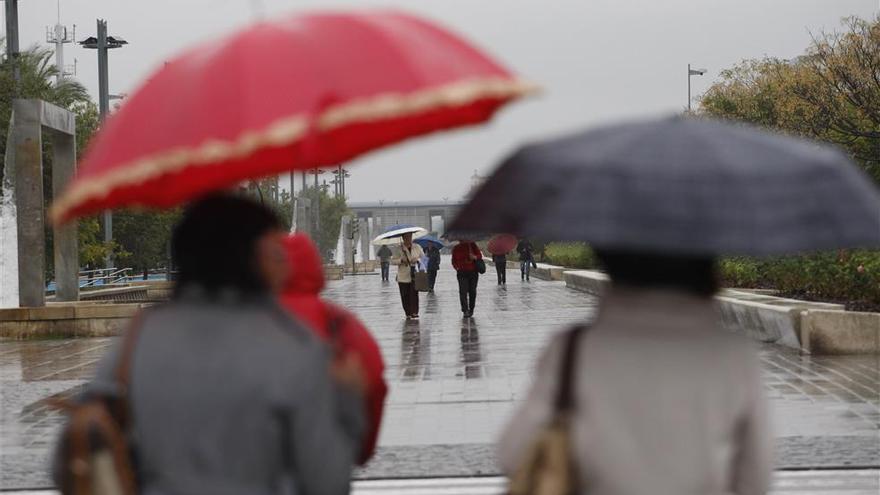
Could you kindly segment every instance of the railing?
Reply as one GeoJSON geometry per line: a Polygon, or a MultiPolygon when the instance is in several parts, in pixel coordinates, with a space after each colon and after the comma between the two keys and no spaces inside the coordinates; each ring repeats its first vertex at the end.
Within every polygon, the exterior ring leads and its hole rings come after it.
{"type": "Polygon", "coordinates": [[[99,285],[104,286],[130,283],[132,268],[123,268],[119,269],[113,268],[100,269],[81,271],[79,275],[79,285],[80,289],[94,287],[99,285]]]}

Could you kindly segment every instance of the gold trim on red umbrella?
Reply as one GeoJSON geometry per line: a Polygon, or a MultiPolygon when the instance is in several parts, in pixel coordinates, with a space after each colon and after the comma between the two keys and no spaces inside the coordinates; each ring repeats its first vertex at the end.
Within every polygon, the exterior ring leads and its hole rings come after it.
{"type": "MultiPolygon", "coordinates": [[[[222,161],[245,157],[265,148],[291,145],[308,134],[310,122],[308,115],[300,114],[277,120],[262,130],[249,130],[232,140],[210,140],[195,146],[177,148],[156,153],[133,161],[128,165],[115,168],[101,175],[74,184],[50,207],[49,216],[54,225],[61,223],[70,211],[91,200],[104,197],[117,188],[138,185],[166,174],[180,171],[190,166],[209,165],[222,161]]],[[[537,92],[538,87],[525,81],[500,78],[484,78],[463,81],[406,94],[389,93],[330,106],[316,118],[316,128],[321,131],[328,131],[351,124],[387,120],[423,113],[439,108],[464,106],[483,99],[505,100],[518,98],[537,92]]]]}

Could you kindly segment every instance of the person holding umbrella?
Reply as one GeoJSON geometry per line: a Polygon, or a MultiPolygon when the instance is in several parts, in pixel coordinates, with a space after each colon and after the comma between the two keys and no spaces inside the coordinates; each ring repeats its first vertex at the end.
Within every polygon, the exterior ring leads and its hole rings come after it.
{"type": "Polygon", "coordinates": [[[440,268],[441,258],[440,249],[436,246],[438,245],[431,243],[427,249],[428,262],[427,269],[429,280],[429,292],[434,292],[434,288],[436,283],[438,272],[440,268]]]}
{"type": "Polygon", "coordinates": [[[432,236],[425,236],[414,241],[421,246],[425,252],[426,259],[424,263],[428,274],[429,292],[433,292],[438,272],[440,267],[441,257],[440,250],[444,247],[444,243],[440,240],[432,236]]]}
{"type": "Polygon", "coordinates": [[[400,292],[402,305],[408,319],[415,319],[419,318],[419,297],[418,292],[415,288],[414,280],[415,272],[418,268],[418,264],[424,253],[423,249],[418,244],[413,242],[413,233],[408,232],[402,235],[402,241],[400,247],[401,255],[398,263],[397,280],[400,292]]]}
{"type": "Polygon", "coordinates": [[[486,271],[482,253],[476,243],[470,240],[461,240],[452,250],[452,264],[457,273],[461,310],[465,319],[473,316],[475,307],[479,275],[486,271]]]}
{"type": "Polygon", "coordinates": [[[772,442],[758,356],[746,340],[723,329],[712,297],[718,290],[716,260],[723,255],[765,256],[818,250],[880,246],[880,195],[870,179],[839,151],[737,125],[687,118],[675,118],[610,126],[526,147],[504,162],[461,211],[449,228],[462,232],[506,231],[545,238],[589,242],[610,277],[594,321],[558,334],[540,356],[533,385],[501,435],[498,451],[500,465],[511,478],[510,490],[513,495],[529,493],[540,475],[548,473],[541,461],[549,456],[572,468],[549,474],[568,493],[695,493],[763,494],[768,490],[773,466],[772,442]]]}
{"type": "Polygon", "coordinates": [[[518,243],[514,236],[507,234],[499,234],[492,237],[487,244],[487,249],[492,255],[492,259],[496,269],[498,285],[506,285],[507,258],[507,254],[518,243]]]}
{"type": "MultiPolygon", "coordinates": [[[[135,493],[268,493],[281,482],[297,487],[297,494],[349,494],[352,465],[360,455],[365,426],[362,394],[366,386],[362,368],[355,358],[331,362],[325,348],[300,321],[292,318],[276,303],[273,293],[280,289],[289,271],[283,240],[286,235],[278,218],[268,208],[244,198],[214,194],[188,206],[173,233],[172,252],[179,273],[171,301],[146,310],[132,321],[124,336],[98,364],[95,379],[86,387],[82,400],[120,401],[131,414],[113,418],[134,441],[128,445],[137,470],[135,493]]],[[[59,442],[53,474],[63,493],[72,493],[86,475],[76,442],[59,442]]],[[[67,426],[61,439],[76,438],[78,422],[67,426]]],[[[79,430],[78,434],[90,435],[96,432],[79,430]]]]}

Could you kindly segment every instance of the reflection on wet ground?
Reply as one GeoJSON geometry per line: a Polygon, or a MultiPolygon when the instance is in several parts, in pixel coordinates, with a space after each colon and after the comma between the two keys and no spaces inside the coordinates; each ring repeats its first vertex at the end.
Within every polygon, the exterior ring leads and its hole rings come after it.
{"type": "MultiPolygon", "coordinates": [[[[499,430],[528,385],[535,358],[551,334],[575,322],[590,318],[596,308],[596,299],[568,289],[560,282],[521,282],[512,275],[507,286],[496,286],[494,274],[481,277],[474,318],[462,319],[455,277],[445,257],[434,293],[421,294],[422,311],[420,320],[405,320],[395,282],[383,283],[378,275],[351,276],[329,284],[327,296],[355,311],[377,337],[386,362],[390,389],[377,458],[358,477],[495,474],[492,445],[499,430]]],[[[873,356],[802,356],[791,350],[767,345],[761,349],[767,391],[773,405],[780,467],[880,465],[880,360],[873,356]]],[[[83,383],[113,339],[80,339],[31,342],[0,341],[0,488],[45,485],[44,463],[60,422],[59,415],[46,409],[41,400],[54,394],[67,393],[83,383]]]]}

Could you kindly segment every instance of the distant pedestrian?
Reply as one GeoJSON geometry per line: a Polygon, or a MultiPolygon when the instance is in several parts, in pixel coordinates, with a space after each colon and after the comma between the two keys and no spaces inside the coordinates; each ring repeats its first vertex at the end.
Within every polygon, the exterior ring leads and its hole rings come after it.
{"type": "Polygon", "coordinates": [[[477,264],[482,262],[483,257],[480,249],[473,241],[462,241],[453,249],[452,256],[452,264],[457,272],[457,279],[458,283],[461,309],[464,317],[468,318],[473,316],[475,306],[479,273],[477,264]]]}
{"type": "Polygon", "coordinates": [[[518,244],[516,249],[520,259],[521,277],[522,281],[530,281],[530,268],[537,268],[534,258],[534,248],[531,242],[526,238],[522,238],[518,244]]]}
{"type": "Polygon", "coordinates": [[[415,319],[419,317],[419,295],[415,288],[414,278],[420,258],[424,255],[423,249],[417,244],[413,242],[413,233],[407,233],[402,236],[402,242],[400,246],[401,254],[398,264],[397,279],[401,297],[402,306],[408,319],[415,319]]]}
{"type": "Polygon", "coordinates": [[[772,442],[758,356],[743,337],[730,334],[718,325],[719,317],[712,297],[718,288],[713,258],[596,251],[611,280],[592,326],[557,334],[540,357],[530,391],[501,434],[498,452],[501,468],[512,477],[513,493],[531,492],[526,488],[530,471],[536,464],[536,441],[559,412],[560,404],[566,404],[570,459],[573,473],[574,494],[681,494],[685,493],[757,495],[766,493],[773,467],[772,442]],[[570,373],[564,372],[563,363],[570,363],[570,373]]]}
{"type": "MultiPolygon", "coordinates": [[[[277,304],[272,292],[279,290],[289,272],[281,223],[271,210],[241,197],[214,195],[188,206],[173,234],[172,251],[179,273],[172,300],[148,310],[133,322],[125,335],[98,364],[95,378],[86,388],[81,401],[102,399],[113,404],[111,412],[121,411],[129,444],[135,468],[136,492],[155,495],[191,493],[274,493],[287,487],[299,494],[340,495],[349,493],[352,467],[362,450],[364,376],[356,359],[332,363],[324,345],[277,304]]],[[[83,470],[114,460],[91,459],[88,452],[95,430],[84,430],[78,421],[63,438],[74,440],[59,445],[54,473],[56,483],[64,493],[80,493],[84,481],[99,479],[99,470],[83,470]]],[[[113,484],[102,484],[87,493],[120,493],[113,484]]]]}
{"type": "Polygon", "coordinates": [[[382,245],[378,251],[377,254],[380,260],[381,277],[382,281],[389,281],[389,275],[390,259],[392,255],[392,252],[388,246],[382,245]]]}
{"type": "Polygon", "coordinates": [[[435,244],[429,244],[427,251],[428,260],[427,269],[429,280],[429,291],[433,293],[438,273],[440,268],[441,256],[440,250],[435,244]]]}
{"type": "Polygon", "coordinates": [[[506,285],[506,278],[507,258],[506,254],[497,254],[491,256],[496,269],[497,279],[498,285],[506,285]]]}

